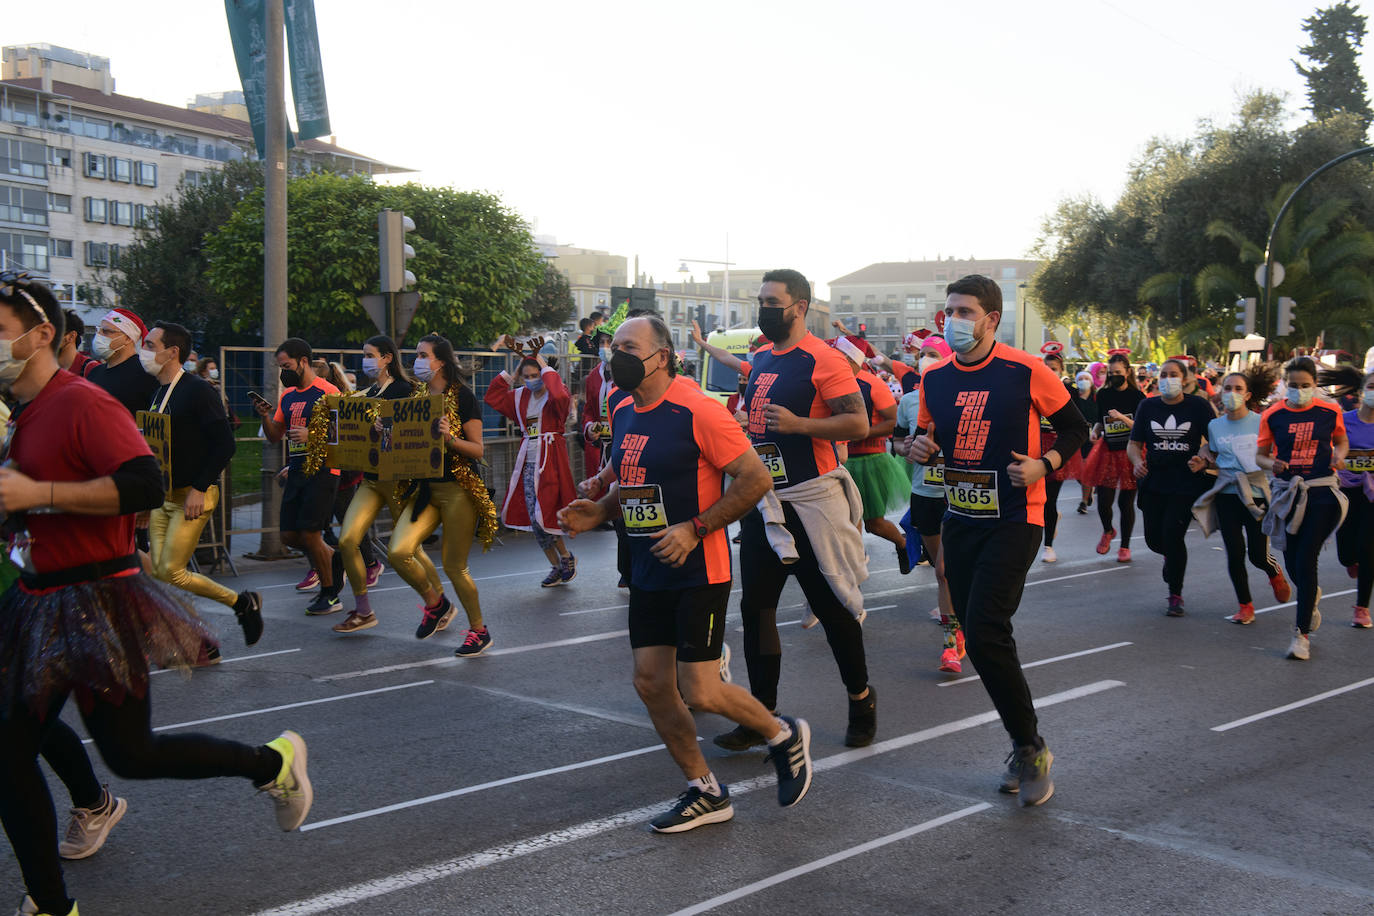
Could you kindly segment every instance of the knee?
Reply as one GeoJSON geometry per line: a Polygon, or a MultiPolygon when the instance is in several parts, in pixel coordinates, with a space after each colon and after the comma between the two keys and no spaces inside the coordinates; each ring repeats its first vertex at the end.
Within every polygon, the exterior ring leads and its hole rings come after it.
{"type": "Polygon", "coordinates": [[[677,690],[677,685],[674,678],[666,677],[660,672],[636,669],[633,680],[635,690],[644,704],[650,707],[658,707],[671,701],[677,690]]]}
{"type": "Polygon", "coordinates": [[[340,535],[338,539],[338,545],[340,549],[349,552],[355,552],[359,550],[362,542],[362,536],[361,532],[357,532],[345,530],[340,535]]]}
{"type": "Polygon", "coordinates": [[[143,779],[150,778],[149,765],[150,750],[145,742],[136,740],[132,741],[112,742],[110,747],[100,747],[101,756],[113,774],[124,779],[143,779]]]}
{"type": "Polygon", "coordinates": [[[287,545],[293,547],[300,547],[303,543],[300,531],[290,530],[284,530],[280,532],[282,542],[287,545]]]}
{"type": "Polygon", "coordinates": [[[721,706],[719,692],[720,680],[713,682],[683,681],[680,685],[680,690],[683,701],[696,712],[719,713],[721,706]]]}

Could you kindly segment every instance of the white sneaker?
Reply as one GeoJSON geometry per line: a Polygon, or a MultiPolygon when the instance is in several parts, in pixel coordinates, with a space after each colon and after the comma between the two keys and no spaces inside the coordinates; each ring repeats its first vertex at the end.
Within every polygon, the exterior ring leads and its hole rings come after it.
{"type": "Polygon", "coordinates": [[[1044,548],[1044,552],[1042,558],[1042,562],[1049,564],[1057,562],[1057,556],[1053,547],[1048,546],[1044,548]]]}
{"type": "Polygon", "coordinates": [[[127,811],[128,805],[126,799],[113,797],[106,787],[102,787],[104,794],[102,804],[106,810],[76,807],[71,808],[71,819],[64,838],[59,845],[59,854],[63,859],[74,860],[84,859],[92,855],[102,847],[110,831],[122,818],[127,811]]]}
{"type": "Polygon", "coordinates": [[[816,626],[820,621],[808,606],[803,616],[801,623],[802,629],[810,629],[816,626]]]}
{"type": "Polygon", "coordinates": [[[1320,627],[1322,618],[1319,606],[1322,596],[1322,590],[1319,586],[1316,591],[1316,595],[1310,624],[1309,633],[1315,633],[1320,627]]]}
{"type": "Polygon", "coordinates": [[[938,606],[931,610],[929,614],[930,619],[938,624],[943,622],[943,614],[938,606]]]}
{"type": "Polygon", "coordinates": [[[1287,653],[1288,658],[1299,660],[1308,660],[1310,657],[1310,650],[1309,639],[1296,629],[1287,653]]]}
{"type": "Polygon", "coordinates": [[[732,674],[730,669],[731,657],[731,650],[728,643],[722,644],[722,651],[719,663],[719,675],[722,682],[728,684],[732,683],[732,674]]]}
{"type": "Polygon", "coordinates": [[[283,769],[272,782],[256,787],[272,796],[275,805],[278,824],[283,831],[293,831],[299,828],[307,816],[313,801],[313,790],[307,771],[307,749],[304,740],[294,731],[288,730],[266,745],[281,754],[283,761],[283,769]]]}

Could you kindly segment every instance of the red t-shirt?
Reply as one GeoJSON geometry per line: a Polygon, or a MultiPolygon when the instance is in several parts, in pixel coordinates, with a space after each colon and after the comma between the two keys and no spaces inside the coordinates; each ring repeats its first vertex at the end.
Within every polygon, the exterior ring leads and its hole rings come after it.
{"type": "MultiPolygon", "coordinates": [[[[58,371],[33,401],[21,408],[11,422],[13,436],[9,456],[19,471],[36,480],[62,482],[88,481],[107,476],[132,459],[152,454],[129,412],[106,391],[65,371],[58,371]]],[[[34,571],[44,573],[125,557],[134,552],[134,515],[103,516],[29,513],[27,519],[34,571]]]]}

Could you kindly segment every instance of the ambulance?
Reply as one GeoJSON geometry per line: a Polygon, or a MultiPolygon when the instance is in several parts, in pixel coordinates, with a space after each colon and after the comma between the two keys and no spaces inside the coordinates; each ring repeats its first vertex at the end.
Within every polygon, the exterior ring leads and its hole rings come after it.
{"type": "MultiPolygon", "coordinates": [[[[737,371],[712,358],[708,351],[702,350],[698,363],[698,378],[704,391],[725,406],[731,395],[738,393],[740,377],[737,371]]],[[[761,337],[759,329],[755,327],[713,331],[706,338],[708,344],[723,350],[743,360],[748,361],[751,342],[761,337]]]]}

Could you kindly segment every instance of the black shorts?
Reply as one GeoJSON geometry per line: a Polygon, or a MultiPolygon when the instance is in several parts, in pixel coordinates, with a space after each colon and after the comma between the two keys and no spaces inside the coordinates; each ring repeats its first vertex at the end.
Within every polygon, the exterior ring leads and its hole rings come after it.
{"type": "Polygon", "coordinates": [[[279,527],[280,531],[322,531],[332,524],[333,503],[339,480],[339,476],[324,470],[309,478],[302,472],[293,470],[288,473],[281,502],[279,527]]]}
{"type": "Polygon", "coordinates": [[[922,537],[938,537],[941,533],[943,518],[947,510],[947,501],[942,498],[930,497],[912,493],[910,501],[911,524],[922,537]]]}
{"type": "Polygon", "coordinates": [[[721,656],[725,627],[725,619],[731,583],[724,583],[664,591],[643,590],[630,586],[629,627],[631,645],[634,649],[658,646],[674,646],[680,662],[706,662],[718,660],[721,656]]]}

